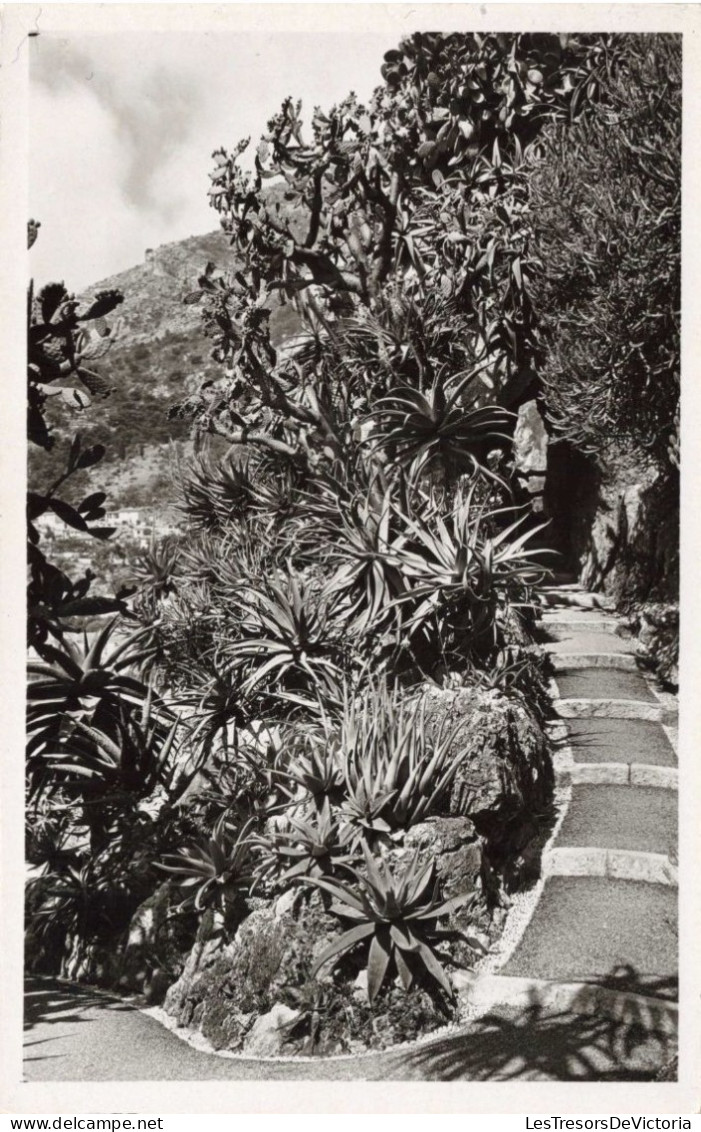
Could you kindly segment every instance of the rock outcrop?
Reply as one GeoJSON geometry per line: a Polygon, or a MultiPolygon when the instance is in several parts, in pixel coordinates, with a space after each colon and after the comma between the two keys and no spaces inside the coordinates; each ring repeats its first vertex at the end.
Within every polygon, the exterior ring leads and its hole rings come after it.
{"type": "Polygon", "coordinates": [[[559,442],[550,445],[545,500],[547,514],[552,518],[553,538],[585,587],[609,595],[622,607],[644,602],[674,602],[678,600],[679,578],[679,476],[674,468],[665,473],[653,466],[620,454],[605,465],[576,453],[565,443],[559,442]]]}

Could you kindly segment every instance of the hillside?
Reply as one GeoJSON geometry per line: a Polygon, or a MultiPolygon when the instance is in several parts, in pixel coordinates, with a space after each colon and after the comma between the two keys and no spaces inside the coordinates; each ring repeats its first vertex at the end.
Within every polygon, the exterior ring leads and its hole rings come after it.
{"type": "MultiPolygon", "coordinates": [[[[38,489],[57,474],[65,461],[65,452],[75,431],[80,431],[85,443],[103,443],[108,451],[105,460],[89,474],[90,489],[107,491],[110,507],[156,505],[169,509],[174,497],[168,469],[171,440],[187,454],[189,423],[168,418],[168,407],[205,379],[219,375],[219,366],[210,359],[211,343],[202,332],[200,305],[183,303],[183,297],[197,287],[197,279],[209,260],[222,267],[230,266],[233,258],[225,234],[218,231],[145,250],[144,262],[94,284],[82,293],[87,298],[99,290],[118,289],[125,299],[112,317],[113,346],[96,367],[114,386],[108,398],[94,400],[89,409],[66,420],[65,405],[55,417],[56,446],[50,454],[35,448],[30,454],[29,482],[38,489]]],[[[290,307],[274,310],[273,335],[278,342],[296,329],[296,319],[290,307]]],[[[79,495],[89,481],[72,480],[74,492],[79,495]]],[[[47,416],[55,416],[49,404],[47,416]]]]}

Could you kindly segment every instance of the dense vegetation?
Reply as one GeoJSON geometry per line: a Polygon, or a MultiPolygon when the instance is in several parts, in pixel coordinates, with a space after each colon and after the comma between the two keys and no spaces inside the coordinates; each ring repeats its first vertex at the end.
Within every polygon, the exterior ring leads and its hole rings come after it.
{"type": "Polygon", "coordinates": [[[681,46],[677,36],[630,36],[600,77],[603,97],[600,105],[570,128],[552,124],[543,135],[541,153],[528,187],[534,252],[543,266],[534,278],[535,303],[544,351],[540,374],[551,419],[558,433],[585,451],[607,454],[613,446],[648,455],[662,466],[678,466],[680,326],[681,142],[681,46]]]}
{"type": "MultiPolygon", "coordinates": [[[[494,846],[529,800],[500,747],[493,756],[503,790],[484,836],[492,865],[450,893],[438,866],[408,846],[427,820],[467,820],[475,791],[456,785],[464,771],[452,730],[427,717],[426,689],[463,689],[469,706],[490,705],[475,730],[485,751],[501,710],[541,721],[545,704],[540,663],[530,644],[533,590],[548,566],[534,516],[513,506],[509,444],[516,408],[525,398],[539,395],[538,362],[555,427],[569,427],[565,384],[556,367],[568,348],[569,321],[540,313],[573,267],[556,247],[557,226],[540,229],[542,210],[556,208],[556,179],[590,157],[617,98],[650,81],[645,49],[617,36],[415,34],[385,56],[383,82],[366,108],[352,98],[303,127],[300,107],[288,99],[258,147],[253,174],[240,167],[246,144],[217,154],[210,195],[232,247],[234,267],[208,264],[187,303],[201,302],[217,368],[172,411],[193,426],[199,453],[180,475],[183,537],[152,546],[138,563],[129,613],[141,626],[129,637],[122,618],[77,644],[67,617],[100,611],[82,604],[88,589],[51,574],[33,530],[32,641],[41,659],[30,664],[29,733],[30,860],[41,869],[29,887],[28,914],[33,961],[94,972],[99,947],[116,949],[140,900],[162,890],[181,936],[169,927],[157,961],[173,982],[196,932],[233,941],[247,917],[291,889],[297,924],[331,938],[320,953],[304,952],[285,985],[314,1048],[320,1001],[339,1016],[361,966],[369,1007],[395,1009],[396,978],[410,997],[409,1015],[422,1019],[426,1000],[449,1013],[454,995],[450,969],[475,964],[485,945],[474,923],[499,903],[507,863],[494,846]],[[282,346],[271,333],[271,312],[281,302],[302,331],[282,346]]],[[[46,444],[44,407],[58,338],[62,369],[83,379],[81,326],[118,299],[99,295],[84,313],[64,294],[30,300],[30,338],[38,350],[30,376],[30,439],[46,444]]],[[[672,404],[674,340],[667,335],[649,367],[666,392],[648,398],[654,429],[672,404]]],[[[72,507],[54,498],[54,490],[32,501],[82,530],[101,517],[102,493],[72,507]]],[[[98,461],[103,449],[74,447],[69,472],[98,461]]],[[[661,303],[664,264],[635,302],[661,303]]],[[[558,307],[580,312],[574,285],[558,289],[558,307]]],[[[622,143],[605,151],[613,166],[627,151],[622,143]]],[[[639,371],[623,368],[616,380],[631,384],[639,371]]],[[[611,303],[624,286],[614,272],[611,303]]]]}

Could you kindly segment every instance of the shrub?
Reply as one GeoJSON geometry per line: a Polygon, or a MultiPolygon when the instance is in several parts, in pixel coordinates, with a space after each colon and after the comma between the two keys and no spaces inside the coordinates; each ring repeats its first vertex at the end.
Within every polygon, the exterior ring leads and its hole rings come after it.
{"type": "Polygon", "coordinates": [[[584,451],[606,454],[617,445],[651,456],[664,467],[673,462],[678,433],[680,300],[681,166],[681,37],[674,35],[633,35],[617,38],[600,77],[601,102],[573,126],[553,125],[545,129],[530,179],[530,206],[534,254],[542,263],[532,285],[542,344],[542,376],[548,415],[557,434],[584,451]]]}

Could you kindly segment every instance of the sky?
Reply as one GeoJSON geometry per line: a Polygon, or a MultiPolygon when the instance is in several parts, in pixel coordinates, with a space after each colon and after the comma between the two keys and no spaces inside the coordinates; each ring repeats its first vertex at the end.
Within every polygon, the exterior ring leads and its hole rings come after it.
{"type": "Polygon", "coordinates": [[[232,148],[241,137],[252,136],[252,148],[287,95],[301,98],[309,115],[316,104],[328,108],[352,91],[366,100],[379,82],[383,52],[395,44],[384,33],[230,32],[116,33],[89,36],[42,34],[30,40],[30,216],[41,222],[40,236],[31,253],[31,271],[38,284],[60,279],[74,291],[142,262],[146,249],[218,228],[218,217],[208,204],[209,171],[213,168],[212,151],[219,147],[232,148]]]}

